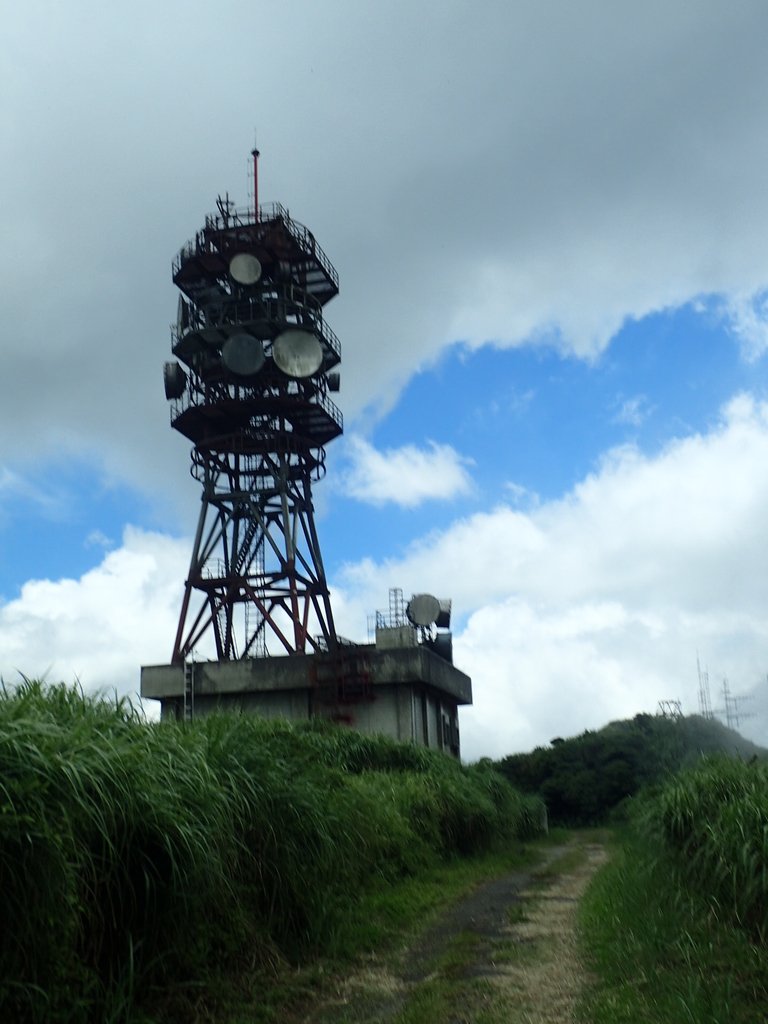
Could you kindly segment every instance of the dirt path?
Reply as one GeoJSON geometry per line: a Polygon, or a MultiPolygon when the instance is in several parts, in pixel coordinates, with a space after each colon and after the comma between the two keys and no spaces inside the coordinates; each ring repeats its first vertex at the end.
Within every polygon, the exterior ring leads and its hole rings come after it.
{"type": "Polygon", "coordinates": [[[576,949],[576,906],[592,875],[607,858],[603,846],[593,840],[577,836],[568,846],[549,848],[539,866],[527,873],[514,873],[484,884],[442,916],[411,947],[384,963],[375,960],[349,977],[319,1012],[306,1019],[305,1024],[508,1024],[564,1024],[574,1019],[574,1008],[586,977],[576,949]]]}

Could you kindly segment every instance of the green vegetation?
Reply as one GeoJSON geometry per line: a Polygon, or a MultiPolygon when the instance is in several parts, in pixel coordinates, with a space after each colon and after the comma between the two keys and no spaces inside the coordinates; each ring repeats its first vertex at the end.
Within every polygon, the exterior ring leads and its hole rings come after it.
{"type": "MultiPolygon", "coordinates": [[[[488,761],[467,768],[440,754],[316,722],[297,727],[246,716],[215,716],[190,723],[146,723],[128,702],[88,699],[72,688],[28,683],[0,694],[0,877],[3,929],[0,941],[0,1020],[44,1024],[285,1021],[289,1003],[329,987],[328,968],[356,954],[388,944],[476,881],[507,870],[523,839],[536,834],[543,805],[535,796],[521,796],[488,761]]],[[[631,808],[632,825],[620,828],[612,860],[596,877],[580,910],[584,946],[597,980],[583,999],[582,1018],[590,1022],[753,1024],[768,1001],[768,766],[726,729],[698,719],[639,718],[501,762],[506,777],[548,798],[554,820],[597,820],[621,806],[631,808]],[[700,758],[701,752],[730,746],[751,759],[700,758]]],[[[458,998],[489,1020],[515,1019],[514,992],[497,993],[472,965],[486,953],[463,932],[436,957],[433,972],[398,1005],[399,1021],[442,1019],[458,998]]],[[[517,963],[535,951],[509,942],[495,947],[495,961],[517,963]]],[[[576,868],[585,851],[574,848],[552,863],[541,878],[576,868]]]]}
{"type": "Polygon", "coordinates": [[[744,929],[755,941],[765,945],[768,938],[768,762],[745,762],[717,757],[669,782],[651,805],[646,827],[662,841],[674,860],[675,872],[684,886],[708,894],[711,915],[723,922],[744,929]]]}
{"type": "MultiPolygon", "coordinates": [[[[211,1019],[211,1007],[230,998],[235,978],[253,978],[283,962],[310,962],[319,950],[347,952],[360,909],[397,883],[422,877],[457,855],[474,855],[536,832],[541,812],[539,801],[519,796],[487,763],[465,769],[443,755],[313,722],[302,729],[245,716],[207,717],[192,724],[146,724],[128,703],[87,699],[71,688],[28,683],[0,695],[0,874],[4,925],[0,947],[0,1019],[18,1022],[83,1022],[211,1019]]],[[[271,995],[264,991],[265,1015],[271,995]]]]}
{"type": "Polygon", "coordinates": [[[696,716],[679,719],[652,716],[642,714],[629,721],[614,722],[596,732],[587,732],[573,739],[553,739],[550,747],[536,748],[532,753],[512,755],[501,760],[496,766],[514,786],[524,792],[540,796],[547,804],[551,822],[577,827],[601,824],[628,798],[634,796],[647,786],[660,782],[674,772],[706,755],[721,752],[742,757],[764,756],[766,752],[717,722],[696,716]]]}
{"type": "Polygon", "coordinates": [[[680,774],[642,802],[633,817],[632,827],[622,834],[608,866],[595,878],[582,906],[581,921],[584,947],[599,979],[582,1006],[584,1020],[595,1024],[623,1022],[650,1024],[679,1020],[699,1024],[750,1024],[763,1018],[768,999],[768,950],[766,929],[768,904],[768,767],[763,763],[748,763],[717,757],[680,774]]]}

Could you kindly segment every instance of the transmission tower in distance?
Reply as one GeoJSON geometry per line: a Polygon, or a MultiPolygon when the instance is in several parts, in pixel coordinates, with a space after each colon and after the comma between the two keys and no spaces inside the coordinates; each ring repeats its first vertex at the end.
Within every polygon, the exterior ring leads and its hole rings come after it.
{"type": "Polygon", "coordinates": [[[714,714],[712,710],[710,693],[709,678],[708,670],[702,671],[698,654],[697,655],[697,666],[699,689],[698,688],[699,709],[701,717],[710,720],[714,718],[714,714]]]}
{"type": "Polygon", "coordinates": [[[742,720],[754,717],[752,714],[741,711],[741,704],[749,698],[742,696],[738,696],[731,694],[728,679],[724,677],[722,686],[723,702],[724,702],[723,711],[726,720],[726,724],[729,729],[738,730],[742,720]]]}
{"type": "Polygon", "coordinates": [[[678,720],[683,719],[682,705],[680,700],[660,700],[658,703],[658,710],[657,714],[662,717],[678,720]]]}

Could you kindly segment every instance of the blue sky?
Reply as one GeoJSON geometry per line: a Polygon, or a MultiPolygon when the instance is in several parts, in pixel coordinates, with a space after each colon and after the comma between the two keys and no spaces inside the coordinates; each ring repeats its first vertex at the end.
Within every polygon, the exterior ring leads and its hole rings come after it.
{"type": "Polygon", "coordinates": [[[474,351],[459,343],[447,348],[435,364],[411,377],[391,411],[372,428],[368,439],[381,451],[430,442],[451,446],[463,459],[472,484],[468,492],[443,503],[427,501],[415,508],[388,504],[378,507],[345,498],[334,485],[333,474],[344,470],[343,453],[336,452],[326,485],[332,494],[326,522],[328,567],[371,554],[371,537],[377,552],[394,555],[414,536],[448,524],[453,518],[501,501],[526,508],[537,502],[556,499],[597,468],[606,450],[629,444],[651,457],[673,439],[710,429],[721,407],[732,395],[746,390],[760,397],[765,395],[766,360],[748,360],[726,324],[706,303],[699,303],[627,323],[612,340],[609,350],[590,362],[540,344],[505,350],[490,346],[474,351]],[[337,547],[334,517],[344,523],[337,547]]]}
{"type": "Polygon", "coordinates": [[[225,190],[240,204],[248,202],[248,155],[258,126],[261,200],[279,200],[314,233],[339,270],[342,290],[326,312],[341,340],[344,437],[329,447],[328,476],[315,489],[318,524],[340,632],[364,640],[368,613],[386,605],[389,586],[453,597],[456,660],[474,679],[475,705],[462,714],[466,756],[501,755],[681,698],[688,712],[697,707],[696,652],[715,684],[753,695],[749,735],[768,742],[768,559],[764,537],[768,508],[768,245],[767,11],[758,1],[622,5],[605,0],[427,5],[297,0],[280,8],[228,0],[215,20],[198,0],[106,8],[92,0],[34,0],[8,13],[0,55],[0,114],[4,220],[0,465],[0,674],[10,679],[19,671],[136,692],[139,666],[169,658],[199,500],[186,441],[170,429],[161,375],[177,305],[169,267],[225,190]]]}

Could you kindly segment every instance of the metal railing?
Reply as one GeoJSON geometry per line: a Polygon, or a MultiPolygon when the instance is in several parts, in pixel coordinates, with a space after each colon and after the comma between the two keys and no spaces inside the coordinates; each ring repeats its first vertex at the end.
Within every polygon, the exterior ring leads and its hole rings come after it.
{"type": "MultiPolygon", "coordinates": [[[[249,389],[241,385],[219,385],[215,390],[197,385],[190,378],[187,388],[182,396],[171,401],[170,416],[172,423],[185,412],[194,407],[208,407],[218,405],[225,406],[239,402],[251,403],[263,396],[256,390],[249,389]]],[[[343,414],[339,408],[323,390],[317,390],[309,401],[304,404],[303,408],[319,407],[343,430],[343,414]]],[[[290,420],[290,412],[297,410],[297,403],[291,404],[289,395],[282,413],[290,420]]],[[[278,401],[278,396],[268,395],[270,401],[278,401]]],[[[265,432],[265,437],[273,434],[271,430],[265,432]]],[[[282,432],[274,431],[275,435],[282,432]]]]}
{"type": "Polygon", "coordinates": [[[298,326],[310,327],[324,345],[337,359],[341,360],[341,344],[339,338],[324,318],[319,303],[304,300],[306,296],[297,289],[293,289],[290,298],[255,299],[221,304],[221,317],[215,323],[206,321],[195,307],[190,304],[189,314],[189,325],[181,334],[177,325],[171,324],[172,349],[188,333],[209,328],[224,329],[235,326],[247,327],[249,323],[267,321],[275,325],[277,330],[298,326]]]}
{"type": "Polygon", "coordinates": [[[205,219],[205,228],[179,250],[173,262],[173,272],[174,278],[184,261],[202,252],[218,252],[217,248],[208,234],[230,230],[239,226],[251,227],[264,223],[282,221],[289,234],[306,255],[312,258],[317,262],[333,285],[338,290],[338,273],[310,230],[304,225],[290,217],[288,211],[279,203],[259,205],[258,218],[252,209],[233,210],[224,215],[208,214],[205,219]]]}
{"type": "MultiPolygon", "coordinates": [[[[296,479],[303,475],[308,464],[313,478],[319,480],[326,474],[326,454],[324,448],[318,448],[312,456],[307,456],[306,447],[290,443],[292,439],[289,433],[274,444],[272,453],[262,452],[254,455],[251,438],[235,437],[226,452],[214,452],[209,448],[202,450],[194,447],[191,454],[192,464],[190,472],[195,480],[211,479],[219,494],[228,493],[231,500],[238,498],[246,504],[254,494],[263,495],[277,493],[278,487],[277,482],[283,478],[287,465],[291,479],[296,479]],[[243,489],[227,492],[223,481],[231,480],[235,475],[243,489]]],[[[269,439],[274,440],[276,435],[271,434],[269,439]]]]}

